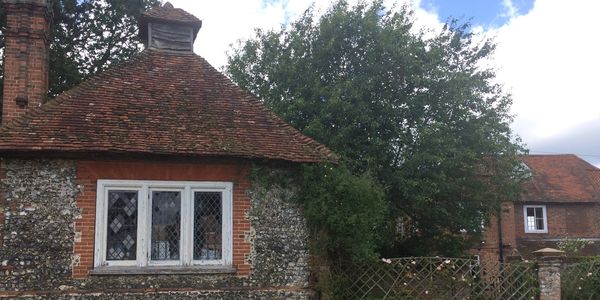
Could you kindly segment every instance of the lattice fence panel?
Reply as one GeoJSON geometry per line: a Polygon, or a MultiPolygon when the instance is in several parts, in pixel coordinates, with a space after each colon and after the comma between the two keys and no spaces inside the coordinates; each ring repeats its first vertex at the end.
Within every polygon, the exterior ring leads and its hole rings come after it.
{"type": "Polygon", "coordinates": [[[561,274],[561,285],[562,299],[573,300],[600,299],[600,259],[582,262],[565,265],[561,274]]]}
{"type": "Polygon", "coordinates": [[[342,298],[347,299],[501,299],[537,299],[537,279],[533,264],[521,262],[500,264],[501,263],[482,264],[475,260],[471,259],[428,257],[411,257],[409,258],[386,259],[379,262],[348,266],[340,270],[342,298]]]}

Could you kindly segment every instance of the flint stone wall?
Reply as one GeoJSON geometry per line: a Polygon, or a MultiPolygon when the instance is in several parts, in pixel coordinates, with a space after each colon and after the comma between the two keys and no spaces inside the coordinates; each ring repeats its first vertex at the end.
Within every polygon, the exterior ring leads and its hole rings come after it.
{"type": "Polygon", "coordinates": [[[75,238],[74,221],[81,216],[75,200],[81,188],[76,182],[76,161],[56,160],[32,160],[4,159],[0,168],[6,174],[0,181],[0,191],[4,196],[4,200],[0,201],[0,210],[5,216],[4,223],[0,218],[0,236],[4,239],[0,249],[0,297],[75,299],[121,298],[126,299],[154,298],[169,299],[255,299],[263,298],[306,299],[314,296],[309,284],[310,267],[309,269],[308,235],[305,221],[298,208],[287,200],[294,193],[293,188],[253,181],[252,188],[246,191],[252,202],[247,217],[252,223],[250,235],[246,237],[252,245],[248,259],[252,267],[250,276],[221,275],[91,275],[83,279],[72,279],[71,272],[73,263],[77,263],[73,253],[73,243],[75,238]]]}

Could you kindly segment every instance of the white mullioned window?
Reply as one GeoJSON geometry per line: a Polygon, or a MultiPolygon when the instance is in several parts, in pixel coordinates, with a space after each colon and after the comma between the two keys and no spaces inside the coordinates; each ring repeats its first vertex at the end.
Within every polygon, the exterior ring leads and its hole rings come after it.
{"type": "Polygon", "coordinates": [[[98,180],[97,187],[95,246],[94,267],[127,266],[136,267],[159,266],[230,265],[232,260],[232,182],[206,182],[115,180],[98,180]]]}
{"type": "Polygon", "coordinates": [[[524,224],[526,233],[548,233],[547,222],[547,214],[545,205],[524,205],[524,224]]]}

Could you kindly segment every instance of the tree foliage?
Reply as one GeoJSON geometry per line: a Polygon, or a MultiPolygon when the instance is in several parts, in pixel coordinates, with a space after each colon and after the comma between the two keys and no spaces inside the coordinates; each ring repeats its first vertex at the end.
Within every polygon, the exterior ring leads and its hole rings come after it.
{"type": "Polygon", "coordinates": [[[376,184],[369,174],[354,175],[344,166],[317,165],[304,167],[299,196],[300,203],[304,205],[304,214],[313,232],[314,242],[314,252],[324,257],[334,258],[338,260],[361,260],[375,256],[381,237],[380,231],[385,230],[385,219],[388,215],[387,205],[385,201],[384,190],[376,184]]]}
{"type": "MultiPolygon", "coordinates": [[[[482,231],[481,224],[497,209],[501,200],[513,199],[518,189],[516,171],[519,165],[517,157],[524,151],[511,132],[510,98],[495,81],[495,72],[485,64],[495,49],[493,41],[482,39],[471,32],[469,25],[451,21],[430,39],[413,25],[411,9],[407,7],[387,8],[381,1],[353,6],[339,0],[319,18],[311,7],[297,20],[277,31],[257,31],[256,36],[238,45],[231,53],[226,71],[235,82],[261,99],[278,114],[304,133],[326,144],[341,156],[343,164],[357,177],[369,172],[376,186],[384,186],[386,205],[393,214],[389,220],[402,218],[412,224],[411,234],[387,239],[392,242],[386,253],[390,255],[423,254],[457,254],[469,246],[464,231],[475,237],[482,231]]],[[[329,192],[319,178],[313,178],[309,193],[344,198],[343,193],[329,192]]],[[[328,199],[323,203],[307,202],[309,212],[313,204],[322,211],[321,219],[334,218],[327,213],[336,201],[328,199]]],[[[346,214],[353,216],[365,207],[350,205],[346,214]]]]}
{"type": "MultiPolygon", "coordinates": [[[[159,5],[159,0],[112,0],[108,1],[94,0],[54,0],[52,4],[52,16],[51,39],[49,55],[49,95],[54,96],[78,83],[85,78],[100,72],[110,65],[127,59],[142,50],[138,33],[138,23],[141,12],[151,7],[159,5]]],[[[0,11],[0,24],[5,25],[5,14],[0,11]]],[[[3,41],[0,45],[4,49],[3,41]]]]}

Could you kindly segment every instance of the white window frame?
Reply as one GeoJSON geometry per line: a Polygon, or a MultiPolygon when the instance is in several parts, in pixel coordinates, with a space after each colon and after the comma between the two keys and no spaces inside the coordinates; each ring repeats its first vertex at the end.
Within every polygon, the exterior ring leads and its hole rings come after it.
{"type": "Polygon", "coordinates": [[[175,267],[208,265],[213,266],[232,266],[232,242],[232,195],[233,184],[228,182],[182,181],[120,180],[101,180],[97,180],[96,220],[95,229],[94,267],[136,267],[171,266],[175,267]],[[138,191],[138,216],[136,248],[136,260],[122,261],[106,261],[107,216],[108,204],[108,190],[133,190],[138,191]],[[152,190],[171,191],[181,191],[180,250],[180,259],[171,261],[154,261],[150,260],[151,215],[150,194],[152,190]],[[194,212],[193,208],[194,192],[222,192],[222,254],[220,260],[193,260],[193,229],[194,223],[193,216],[194,212]]]}
{"type": "Polygon", "coordinates": [[[546,205],[524,205],[523,207],[524,223],[524,227],[525,233],[546,233],[548,232],[548,228],[547,221],[548,217],[547,212],[546,205]],[[537,208],[542,208],[543,218],[544,229],[543,230],[531,229],[528,228],[527,211],[528,208],[533,208],[535,212],[536,207],[537,208]]]}

